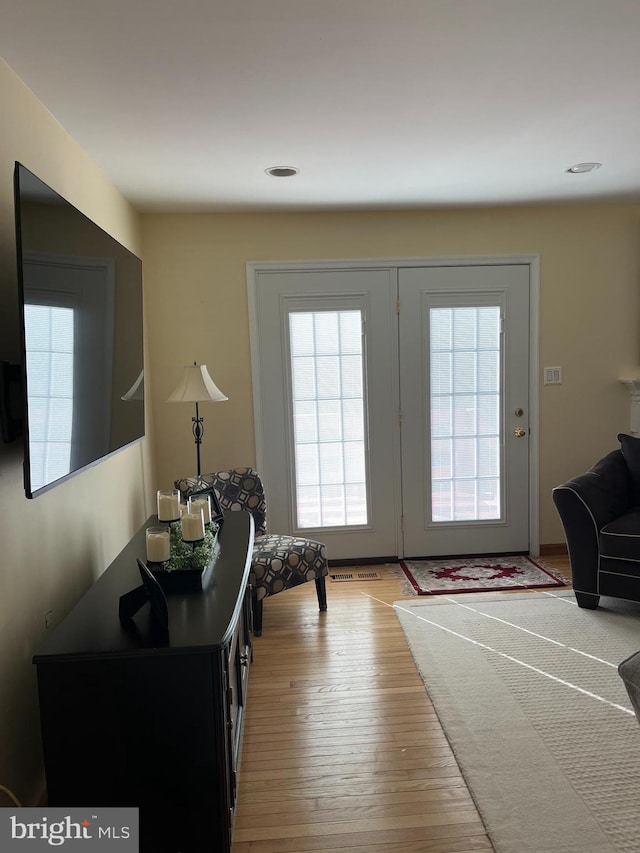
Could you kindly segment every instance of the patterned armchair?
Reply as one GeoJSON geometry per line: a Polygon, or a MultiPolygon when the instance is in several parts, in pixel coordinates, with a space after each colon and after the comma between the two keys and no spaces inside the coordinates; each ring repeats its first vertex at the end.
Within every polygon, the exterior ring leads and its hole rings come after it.
{"type": "Polygon", "coordinates": [[[327,608],[325,579],[328,572],[328,563],[324,544],[302,537],[268,533],[266,521],[266,501],[263,485],[258,473],[253,468],[237,468],[225,471],[176,480],[175,488],[179,488],[183,501],[193,492],[212,487],[215,491],[222,511],[244,510],[252,513],[255,526],[255,535],[250,576],[252,591],[253,628],[255,636],[261,636],[263,599],[311,580],[315,580],[319,609],[324,612],[327,608]]]}

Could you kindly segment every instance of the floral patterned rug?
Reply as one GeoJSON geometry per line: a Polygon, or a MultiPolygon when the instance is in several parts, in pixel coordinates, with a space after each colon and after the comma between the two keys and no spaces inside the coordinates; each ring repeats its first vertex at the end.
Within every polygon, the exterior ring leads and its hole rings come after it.
{"type": "Polygon", "coordinates": [[[439,560],[401,560],[400,564],[415,594],[420,595],[433,595],[449,593],[497,591],[503,590],[566,586],[567,580],[541,561],[525,556],[484,558],[486,557],[439,560]]]}

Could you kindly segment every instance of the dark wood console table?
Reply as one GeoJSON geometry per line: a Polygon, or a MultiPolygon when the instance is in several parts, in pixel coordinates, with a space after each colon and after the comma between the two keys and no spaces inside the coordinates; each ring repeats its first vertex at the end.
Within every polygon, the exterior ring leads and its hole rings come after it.
{"type": "Polygon", "coordinates": [[[153,644],[148,605],[142,608],[128,628],[118,620],[119,596],[141,583],[135,558],[145,555],[144,530],[157,520],[152,516],[67,617],[51,634],[34,658],[37,670],[45,768],[50,806],[137,806],[140,810],[140,850],[144,853],[226,853],[230,852],[244,706],[251,655],[251,611],[248,581],[253,537],[253,521],[249,513],[227,512],[219,537],[220,551],[205,591],[167,595],[169,614],[169,641],[162,647],[153,644]]]}

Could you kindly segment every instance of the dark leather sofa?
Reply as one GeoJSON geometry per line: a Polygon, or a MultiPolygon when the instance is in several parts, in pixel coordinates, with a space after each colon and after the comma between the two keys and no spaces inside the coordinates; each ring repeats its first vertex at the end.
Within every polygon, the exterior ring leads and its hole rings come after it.
{"type": "Polygon", "coordinates": [[[574,590],[578,606],[585,608],[597,608],[601,594],[640,602],[640,439],[623,434],[618,436],[622,447],[611,452],[601,459],[588,471],[553,489],[553,500],[563,524],[570,560],[574,590]]]}

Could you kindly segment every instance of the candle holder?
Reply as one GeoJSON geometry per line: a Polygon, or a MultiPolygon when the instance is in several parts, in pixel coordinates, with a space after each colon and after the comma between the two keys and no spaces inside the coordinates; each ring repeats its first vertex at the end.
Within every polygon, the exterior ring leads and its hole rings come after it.
{"type": "Polygon", "coordinates": [[[159,566],[166,562],[170,559],[170,530],[168,526],[164,525],[160,525],[150,527],[146,529],[146,552],[147,562],[159,566]]]}
{"type": "Polygon", "coordinates": [[[188,499],[187,508],[188,512],[192,512],[196,513],[202,510],[204,521],[205,526],[209,525],[212,519],[211,512],[211,497],[209,492],[203,492],[199,494],[190,496],[188,499]]]}
{"type": "Polygon", "coordinates": [[[180,520],[180,493],[178,489],[157,490],[157,511],[158,521],[170,523],[180,520]]]}
{"type": "Polygon", "coordinates": [[[187,506],[187,511],[183,513],[181,520],[181,529],[183,542],[191,543],[193,548],[195,548],[195,544],[205,539],[205,529],[204,514],[202,508],[192,510],[187,506]]]}
{"type": "Polygon", "coordinates": [[[195,500],[206,497],[208,502],[210,518],[210,524],[214,524],[219,528],[223,526],[224,518],[215,490],[210,485],[209,487],[192,492],[187,501],[195,500]]]}

